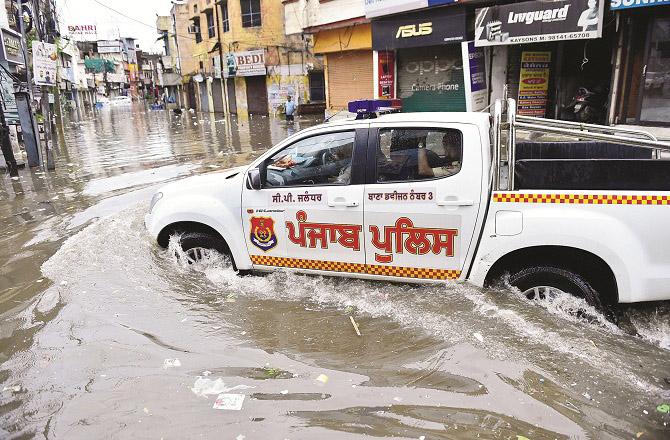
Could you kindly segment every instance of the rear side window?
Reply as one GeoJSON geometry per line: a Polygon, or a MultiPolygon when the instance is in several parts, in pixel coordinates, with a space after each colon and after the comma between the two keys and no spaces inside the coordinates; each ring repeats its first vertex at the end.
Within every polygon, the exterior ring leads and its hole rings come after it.
{"type": "Polygon", "coordinates": [[[459,130],[449,129],[393,128],[395,129],[380,129],[377,155],[376,160],[376,179],[377,183],[390,182],[416,181],[436,179],[452,176],[460,172],[462,165],[462,134],[459,130]]]}

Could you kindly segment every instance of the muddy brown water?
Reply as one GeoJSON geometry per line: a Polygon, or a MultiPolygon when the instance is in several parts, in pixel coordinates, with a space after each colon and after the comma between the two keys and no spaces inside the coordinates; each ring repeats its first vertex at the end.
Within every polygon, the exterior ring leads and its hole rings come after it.
{"type": "Polygon", "coordinates": [[[355,439],[360,438],[439,439],[670,438],[670,417],[656,408],[670,401],[670,309],[665,303],[624,307],[625,329],[618,328],[593,311],[586,320],[569,312],[584,305],[571,298],[560,298],[549,306],[529,303],[519,294],[507,289],[484,290],[453,282],[427,287],[299,275],[285,272],[238,278],[219,255],[190,267],[152,242],[141,223],[151,194],[161,183],[246,163],[296,129],[318,122],[302,117],[294,127],[272,117],[242,121],[199,115],[150,112],[137,105],[131,109],[110,109],[66,123],[66,143],[59,149],[56,172],[23,170],[17,182],[1,176],[0,196],[0,438],[106,438],[355,439]],[[220,401],[242,409],[213,409],[219,393],[243,395],[220,401]],[[348,315],[358,322],[363,336],[355,335],[348,315]]]}

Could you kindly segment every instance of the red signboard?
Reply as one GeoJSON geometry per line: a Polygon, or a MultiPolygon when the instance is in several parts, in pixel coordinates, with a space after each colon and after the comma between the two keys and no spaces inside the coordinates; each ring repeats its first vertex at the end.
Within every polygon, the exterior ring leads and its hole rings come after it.
{"type": "Polygon", "coordinates": [[[393,51],[378,51],[378,94],[380,98],[395,99],[395,55],[393,51]]]}

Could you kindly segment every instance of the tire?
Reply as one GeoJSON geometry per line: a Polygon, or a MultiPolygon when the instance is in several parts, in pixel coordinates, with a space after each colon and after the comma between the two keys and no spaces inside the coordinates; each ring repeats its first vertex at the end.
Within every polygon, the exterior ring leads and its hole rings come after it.
{"type": "Polygon", "coordinates": [[[602,305],[598,293],[589,283],[585,278],[578,274],[567,270],[552,266],[534,266],[524,268],[511,272],[509,278],[509,283],[513,286],[517,288],[530,299],[547,299],[542,295],[543,287],[549,287],[560,291],[583,299],[589,304],[599,310],[602,310],[602,305]],[[539,294],[540,298],[536,298],[539,294]]]}
{"type": "Polygon", "coordinates": [[[186,232],[181,235],[180,240],[180,245],[182,249],[189,257],[189,262],[197,261],[201,256],[199,249],[214,250],[226,256],[230,259],[233,269],[242,276],[243,272],[238,270],[231,252],[225,241],[220,237],[204,232],[186,232]]]}

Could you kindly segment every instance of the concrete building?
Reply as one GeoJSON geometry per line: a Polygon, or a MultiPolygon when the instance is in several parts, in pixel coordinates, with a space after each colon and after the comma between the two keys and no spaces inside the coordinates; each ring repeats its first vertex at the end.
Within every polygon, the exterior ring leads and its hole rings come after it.
{"type": "MultiPolygon", "coordinates": [[[[290,35],[305,35],[313,37],[313,53],[323,56],[325,92],[325,100],[328,114],[341,111],[352,100],[374,98],[373,81],[373,57],[370,20],[365,17],[364,2],[360,0],[334,0],[326,2],[317,2],[306,0],[284,0],[284,16],[286,33],[290,35]]],[[[319,80],[315,74],[311,81],[319,80]]]]}

